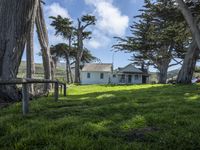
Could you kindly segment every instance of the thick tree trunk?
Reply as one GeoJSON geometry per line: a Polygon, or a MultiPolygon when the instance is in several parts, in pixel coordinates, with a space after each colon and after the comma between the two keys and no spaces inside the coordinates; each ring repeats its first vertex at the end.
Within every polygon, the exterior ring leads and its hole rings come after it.
{"type": "Polygon", "coordinates": [[[177,79],[177,83],[182,83],[187,84],[191,83],[191,82],[193,75],[193,74],[195,70],[196,62],[199,56],[200,52],[197,45],[195,41],[193,41],[190,46],[188,50],[184,59],[184,62],[180,71],[179,72],[177,79]]]}
{"type": "MultiPolygon", "coordinates": [[[[43,9],[41,3],[39,4],[39,8],[37,12],[36,20],[36,24],[38,36],[41,47],[42,53],[43,62],[44,72],[45,79],[51,79],[51,63],[50,65],[51,60],[49,44],[47,31],[46,27],[45,22],[43,11],[43,9]]],[[[48,93],[50,89],[50,84],[45,84],[44,91],[46,93],[48,93]]]]}
{"type": "MultiPolygon", "coordinates": [[[[31,78],[29,79],[33,78],[33,75],[35,72],[34,55],[34,31],[35,21],[37,10],[39,5],[39,1],[38,0],[34,0],[37,1],[34,3],[36,3],[34,8],[33,15],[31,23],[31,28],[28,34],[27,40],[26,51],[26,78],[31,78]]],[[[34,94],[34,86],[32,83],[29,87],[30,92],[33,96],[34,94]]]]}
{"type": "MultiPolygon", "coordinates": [[[[32,76],[35,72],[34,56],[34,52],[33,39],[33,33],[35,32],[31,31],[32,32],[28,33],[27,41],[26,52],[26,77],[28,78],[32,78],[32,76]]],[[[31,30],[35,30],[33,29],[35,28],[31,29],[31,30]]]]}
{"type": "Polygon", "coordinates": [[[193,36],[194,37],[198,47],[200,50],[200,31],[197,23],[196,18],[194,18],[190,9],[188,8],[183,0],[176,0],[176,2],[177,2],[182,13],[190,28],[193,36]]]}
{"type": "Polygon", "coordinates": [[[167,75],[168,67],[164,66],[163,67],[159,69],[159,84],[166,84],[167,79],[167,75]]]}
{"type": "Polygon", "coordinates": [[[170,60],[166,59],[165,61],[164,59],[162,63],[158,65],[159,75],[158,73],[159,77],[158,75],[159,84],[166,84],[167,79],[167,75],[169,66],[170,60]]]}
{"type": "MultiPolygon", "coordinates": [[[[17,77],[18,69],[20,64],[26,41],[28,35],[27,34],[30,30],[31,26],[31,22],[34,12],[34,10],[36,2],[35,0],[0,0],[0,79],[4,80],[8,80],[17,77]]],[[[0,89],[0,97],[4,100],[8,100],[15,101],[20,99],[20,95],[17,91],[16,86],[1,86],[0,89]]]]}

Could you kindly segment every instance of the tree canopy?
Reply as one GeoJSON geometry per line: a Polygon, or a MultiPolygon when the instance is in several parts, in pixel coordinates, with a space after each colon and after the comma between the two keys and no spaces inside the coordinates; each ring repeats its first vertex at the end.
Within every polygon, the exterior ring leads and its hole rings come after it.
{"type": "Polygon", "coordinates": [[[176,58],[183,58],[187,47],[191,41],[191,37],[190,32],[187,27],[184,19],[182,15],[175,4],[171,1],[161,0],[157,0],[155,3],[150,0],[145,0],[145,4],[142,9],[138,10],[142,13],[140,15],[133,17],[139,21],[134,21],[132,25],[130,26],[131,36],[124,37],[115,37],[119,42],[113,46],[118,50],[129,52],[133,53],[133,58],[138,61],[143,61],[149,65],[153,65],[159,72],[159,83],[166,83],[167,76],[167,72],[168,68],[179,63],[176,58]],[[174,60],[175,63],[172,63],[172,60],[174,60]]]}

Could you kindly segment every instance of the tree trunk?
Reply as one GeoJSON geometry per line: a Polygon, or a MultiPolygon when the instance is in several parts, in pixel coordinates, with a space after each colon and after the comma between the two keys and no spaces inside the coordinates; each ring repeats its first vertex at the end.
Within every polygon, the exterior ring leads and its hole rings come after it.
{"type": "MultiPolygon", "coordinates": [[[[26,34],[30,31],[31,27],[31,22],[34,12],[36,1],[34,0],[0,0],[0,21],[1,19],[0,26],[0,79],[4,80],[8,80],[17,77],[18,69],[20,64],[26,41],[28,35],[26,34]]],[[[20,99],[19,91],[18,93],[17,90],[16,86],[1,86],[0,89],[0,98],[7,100],[15,101],[20,99]]]]}
{"type": "Polygon", "coordinates": [[[196,18],[193,17],[192,13],[189,8],[188,8],[183,0],[176,0],[176,2],[177,2],[182,13],[190,28],[193,36],[194,37],[198,47],[200,50],[200,31],[197,23],[196,18]]]}
{"type": "Polygon", "coordinates": [[[71,45],[72,41],[72,36],[70,36],[68,40],[69,50],[69,52],[67,52],[68,57],[67,55],[68,67],[69,75],[70,83],[73,83],[73,80],[71,68],[71,64],[69,59],[70,57],[71,46],[72,44],[71,45]]]}
{"type": "Polygon", "coordinates": [[[80,83],[79,79],[80,79],[79,75],[80,77],[80,63],[79,58],[76,58],[75,65],[75,79],[74,83],[78,84],[80,83]]]}
{"type": "Polygon", "coordinates": [[[81,26],[81,22],[78,18],[78,27],[77,36],[78,42],[77,46],[78,45],[77,49],[77,53],[75,65],[75,83],[78,84],[80,83],[80,64],[83,52],[83,28],[81,26]]]}
{"type": "MultiPolygon", "coordinates": [[[[37,31],[39,40],[41,47],[43,61],[44,73],[45,79],[51,79],[51,66],[50,61],[51,63],[50,51],[48,37],[47,31],[46,27],[45,22],[43,11],[43,9],[41,4],[40,2],[39,7],[37,12],[36,23],[37,31]]],[[[45,84],[44,88],[44,92],[47,93],[49,92],[50,88],[50,84],[45,84]]]]}
{"type": "Polygon", "coordinates": [[[167,68],[165,67],[161,68],[159,70],[159,84],[166,84],[167,78],[167,74],[168,66],[167,68]]]}
{"type": "Polygon", "coordinates": [[[169,66],[170,60],[167,60],[163,61],[159,66],[158,64],[159,75],[159,79],[158,77],[159,81],[159,84],[166,84],[167,79],[167,75],[169,66]]]}
{"type": "MultiPolygon", "coordinates": [[[[27,39],[26,54],[26,78],[31,78],[29,79],[33,78],[33,75],[35,72],[34,55],[34,31],[35,21],[37,10],[39,5],[39,1],[37,0],[36,0],[36,4],[35,4],[33,16],[32,18],[30,31],[29,31],[27,39]]],[[[30,92],[33,96],[34,94],[34,86],[32,83],[29,87],[30,92]]]]}
{"type": "Polygon", "coordinates": [[[35,72],[34,56],[34,48],[33,43],[34,45],[33,40],[34,29],[35,28],[31,29],[30,33],[28,33],[27,41],[26,50],[26,77],[28,78],[32,78],[32,76],[35,72]]]}
{"type": "Polygon", "coordinates": [[[66,76],[67,82],[69,85],[70,80],[69,82],[70,79],[69,78],[69,65],[68,58],[66,58],[66,76]]]}
{"type": "Polygon", "coordinates": [[[52,80],[56,79],[55,78],[56,64],[55,60],[54,62],[52,57],[51,66],[51,70],[52,80]]]}
{"type": "Polygon", "coordinates": [[[185,56],[184,61],[184,62],[180,71],[179,72],[177,79],[177,83],[182,83],[187,84],[191,83],[191,82],[193,75],[193,74],[195,70],[196,62],[199,56],[200,52],[197,45],[195,41],[193,41],[190,46],[185,56]]]}
{"type": "Polygon", "coordinates": [[[70,83],[73,83],[72,71],[71,70],[71,65],[69,65],[69,73],[70,79],[70,83]]]}

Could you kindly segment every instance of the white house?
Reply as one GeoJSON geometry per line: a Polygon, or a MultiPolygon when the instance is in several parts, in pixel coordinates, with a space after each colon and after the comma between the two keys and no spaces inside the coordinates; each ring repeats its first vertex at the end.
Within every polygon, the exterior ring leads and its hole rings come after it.
{"type": "Polygon", "coordinates": [[[112,64],[87,64],[82,68],[81,73],[81,84],[109,84],[111,82],[112,72],[113,71],[112,64]]]}
{"type": "Polygon", "coordinates": [[[118,69],[113,71],[113,65],[111,64],[106,64],[102,63],[100,64],[87,64],[82,68],[81,73],[81,83],[84,84],[140,84],[144,83],[144,84],[149,82],[149,74],[148,74],[147,70],[137,68],[132,64],[130,64],[122,68],[118,68],[118,69]]]}
{"type": "Polygon", "coordinates": [[[118,68],[113,75],[113,83],[120,84],[144,84],[149,83],[149,77],[148,70],[146,69],[140,69],[135,67],[134,64],[130,64],[122,68],[118,68]]]}

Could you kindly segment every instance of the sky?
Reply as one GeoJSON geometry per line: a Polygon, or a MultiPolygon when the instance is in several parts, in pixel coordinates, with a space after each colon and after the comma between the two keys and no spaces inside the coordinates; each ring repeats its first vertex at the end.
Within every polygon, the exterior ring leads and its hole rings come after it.
{"type": "MultiPolygon", "coordinates": [[[[50,24],[52,20],[48,16],[55,16],[60,15],[63,17],[68,17],[72,19],[76,26],[77,19],[86,14],[90,14],[95,15],[97,20],[96,25],[87,29],[93,32],[92,37],[90,40],[85,41],[85,47],[89,49],[93,55],[100,59],[102,63],[112,63],[112,60],[114,60],[114,68],[121,67],[129,64],[130,62],[129,60],[132,55],[127,53],[121,52],[115,52],[111,45],[116,44],[116,40],[112,37],[119,36],[121,37],[129,35],[129,27],[133,21],[133,17],[139,13],[138,10],[143,6],[143,0],[46,0],[44,7],[45,18],[48,31],[50,45],[54,45],[61,42],[65,42],[63,38],[59,36],[55,36],[55,30],[50,24]]],[[[41,58],[38,54],[41,48],[40,48],[37,37],[37,33],[34,36],[35,63],[41,63],[41,58]]],[[[22,59],[25,60],[25,53],[22,59]]]]}

